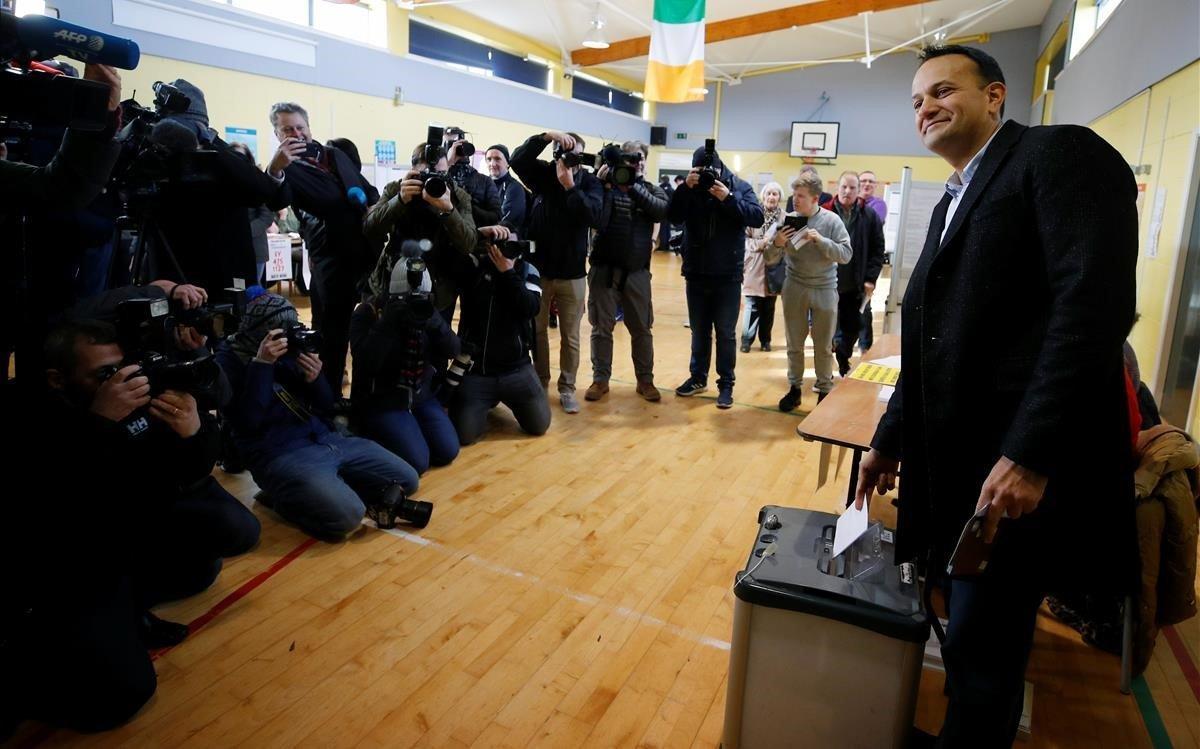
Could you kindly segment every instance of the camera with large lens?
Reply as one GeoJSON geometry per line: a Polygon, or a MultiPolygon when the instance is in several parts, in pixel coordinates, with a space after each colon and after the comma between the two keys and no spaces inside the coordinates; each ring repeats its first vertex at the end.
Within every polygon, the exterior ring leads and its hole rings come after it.
{"type": "Polygon", "coordinates": [[[600,152],[599,157],[608,168],[607,181],[616,186],[628,186],[637,181],[642,160],[642,153],[638,151],[632,153],[624,152],[618,144],[606,144],[600,152]]]}
{"type": "Polygon", "coordinates": [[[595,154],[579,153],[564,149],[560,144],[556,146],[552,156],[556,160],[561,160],[569,168],[574,168],[580,166],[585,166],[593,169],[596,167],[597,159],[595,154]]]}
{"type": "Polygon", "coordinates": [[[703,190],[708,190],[713,187],[720,176],[720,172],[715,166],[716,161],[715,150],[715,139],[705,139],[704,150],[698,172],[699,179],[698,186],[703,190]]]}
{"type": "Polygon", "coordinates": [[[427,135],[420,161],[424,163],[425,167],[415,178],[421,181],[424,185],[424,189],[432,198],[441,198],[446,192],[448,188],[449,175],[436,169],[438,162],[445,156],[445,152],[440,146],[445,128],[430,125],[427,130],[427,135]]]}
{"type": "Polygon", "coordinates": [[[130,376],[146,376],[149,380],[152,394],[156,395],[168,390],[184,391],[196,395],[208,392],[215,386],[219,378],[219,368],[214,358],[206,350],[201,356],[183,357],[178,355],[172,339],[172,330],[180,324],[170,312],[170,304],[166,299],[138,298],[123,301],[117,305],[117,341],[125,357],[125,365],[137,363],[140,371],[130,376]]]}
{"type": "Polygon", "coordinates": [[[246,306],[246,289],[229,288],[224,290],[224,301],[216,303],[209,303],[190,309],[184,309],[180,303],[173,303],[171,315],[175,325],[192,327],[205,336],[221,340],[237,331],[246,306]]]}
{"type": "Polygon", "coordinates": [[[532,254],[536,251],[536,242],[531,240],[508,239],[504,241],[499,247],[501,254],[505,257],[511,260],[517,260],[532,254]]]}
{"type": "Polygon", "coordinates": [[[384,490],[378,501],[368,504],[366,514],[381,529],[393,529],[398,521],[404,521],[418,528],[426,528],[433,511],[433,503],[409,499],[401,485],[394,482],[384,490]]]}

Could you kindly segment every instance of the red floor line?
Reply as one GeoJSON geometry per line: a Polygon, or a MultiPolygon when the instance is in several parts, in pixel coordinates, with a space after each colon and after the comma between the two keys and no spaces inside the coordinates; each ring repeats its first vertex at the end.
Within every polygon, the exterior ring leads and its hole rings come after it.
{"type": "MultiPolygon", "coordinates": [[[[226,596],[206,612],[188,624],[189,636],[193,636],[198,631],[235,603],[246,596],[284,568],[297,558],[305,551],[317,543],[316,539],[308,538],[269,567],[226,596]]],[[[150,657],[154,660],[169,652],[172,648],[163,648],[152,653],[150,657]]]]}
{"type": "Polygon", "coordinates": [[[1173,626],[1165,626],[1163,630],[1169,645],[1197,701],[1200,702],[1200,674],[1180,636],[1173,626]]]}

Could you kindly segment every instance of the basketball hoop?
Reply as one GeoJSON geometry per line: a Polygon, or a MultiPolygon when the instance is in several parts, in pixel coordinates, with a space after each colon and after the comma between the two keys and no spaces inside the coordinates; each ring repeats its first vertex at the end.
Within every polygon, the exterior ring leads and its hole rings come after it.
{"type": "Polygon", "coordinates": [[[816,163],[817,154],[819,153],[819,149],[815,148],[806,148],[802,150],[804,154],[801,158],[803,164],[810,165],[816,163]]]}

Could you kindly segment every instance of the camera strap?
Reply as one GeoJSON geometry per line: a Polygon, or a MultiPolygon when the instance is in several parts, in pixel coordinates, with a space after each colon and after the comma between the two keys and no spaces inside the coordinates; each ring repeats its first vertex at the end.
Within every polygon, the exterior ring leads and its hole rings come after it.
{"type": "Polygon", "coordinates": [[[311,422],[313,415],[309,409],[297,398],[281,384],[275,382],[274,387],[274,391],[276,395],[289,411],[293,413],[302,423],[307,424],[311,422]]]}

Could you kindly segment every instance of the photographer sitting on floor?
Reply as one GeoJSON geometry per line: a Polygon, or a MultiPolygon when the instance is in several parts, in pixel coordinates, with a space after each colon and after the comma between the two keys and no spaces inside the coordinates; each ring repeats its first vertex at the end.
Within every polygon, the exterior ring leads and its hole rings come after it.
{"type": "Polygon", "coordinates": [[[210,476],[218,449],[214,420],[199,410],[192,394],[168,388],[142,373],[145,365],[117,344],[117,330],[109,323],[83,320],[60,324],[49,336],[45,348],[47,394],[25,404],[22,436],[4,456],[6,475],[40,476],[38,490],[23,501],[6,503],[14,532],[5,548],[4,602],[0,603],[0,669],[6,683],[0,705],[18,719],[33,718],[83,731],[108,729],[127,720],[154,693],[156,677],[146,649],[175,645],[187,636],[187,627],[158,619],[149,612],[150,606],[199,593],[211,585],[220,571],[222,558],[245,553],[258,542],[260,527],[256,518],[210,476]]]}
{"type": "Polygon", "coordinates": [[[397,484],[410,496],[418,487],[418,474],[411,466],[373,441],[339,434],[328,419],[335,396],[322,372],[319,335],[300,326],[295,308],[282,296],[264,293],[248,302],[238,333],[221,343],[216,356],[232,385],[234,397],[225,413],[232,425],[235,441],[268,506],[315,537],[337,541],[358,527],[365,513],[375,516],[386,493],[397,484]]]}
{"type": "Polygon", "coordinates": [[[357,432],[380,443],[423,474],[431,466],[446,466],[458,456],[459,444],[454,427],[433,391],[434,372],[459,353],[459,341],[433,303],[434,285],[423,256],[430,243],[405,240],[387,287],[372,287],[372,297],[357,307],[351,320],[351,343],[354,374],[351,388],[352,422],[357,432]]]}

